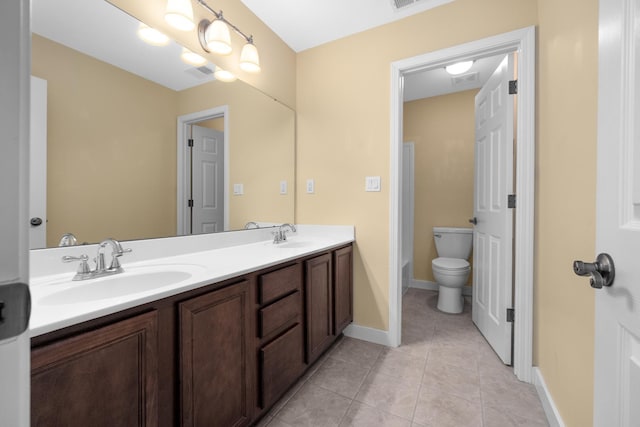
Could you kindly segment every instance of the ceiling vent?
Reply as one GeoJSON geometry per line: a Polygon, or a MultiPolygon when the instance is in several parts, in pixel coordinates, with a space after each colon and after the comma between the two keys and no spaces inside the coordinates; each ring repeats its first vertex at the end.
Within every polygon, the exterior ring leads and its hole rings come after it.
{"type": "Polygon", "coordinates": [[[416,3],[420,2],[422,0],[391,0],[393,7],[397,10],[410,5],[416,3]]]}
{"type": "Polygon", "coordinates": [[[475,84],[479,82],[479,72],[473,72],[469,73],[452,77],[451,80],[452,82],[452,86],[469,85],[475,84]]]}
{"type": "Polygon", "coordinates": [[[195,78],[200,79],[204,79],[209,77],[213,75],[214,71],[210,68],[206,66],[202,66],[200,67],[196,67],[185,70],[185,72],[195,78]]]}

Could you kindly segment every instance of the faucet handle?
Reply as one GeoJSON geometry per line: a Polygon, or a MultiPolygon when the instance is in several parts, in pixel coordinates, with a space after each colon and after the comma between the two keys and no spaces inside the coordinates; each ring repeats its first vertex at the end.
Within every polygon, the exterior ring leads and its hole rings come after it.
{"type": "Polygon", "coordinates": [[[121,269],[121,266],[118,258],[124,254],[129,253],[133,251],[131,248],[120,248],[121,250],[113,252],[111,264],[109,268],[110,270],[114,270],[121,269]]]}
{"type": "Polygon", "coordinates": [[[88,262],[89,257],[85,254],[78,257],[74,256],[62,256],[62,262],[69,263],[75,261],[81,261],[81,262],[78,268],[76,276],[75,275],[74,280],[81,280],[78,278],[91,274],[91,271],[88,262]]]}

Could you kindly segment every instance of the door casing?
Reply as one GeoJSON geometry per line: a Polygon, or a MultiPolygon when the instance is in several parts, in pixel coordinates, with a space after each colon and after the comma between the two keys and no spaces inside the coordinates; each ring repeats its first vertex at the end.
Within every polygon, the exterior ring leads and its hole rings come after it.
{"type": "Polygon", "coordinates": [[[515,311],[514,334],[514,355],[513,360],[514,372],[519,379],[526,382],[533,382],[532,360],[533,348],[533,282],[534,234],[535,123],[535,26],[521,29],[393,62],[391,66],[390,151],[390,215],[389,233],[390,237],[389,260],[389,330],[386,343],[397,347],[401,341],[402,308],[401,265],[401,234],[402,202],[401,173],[402,169],[403,75],[410,72],[435,68],[466,59],[483,57],[518,52],[518,74],[516,172],[515,192],[517,196],[517,207],[515,211],[514,280],[514,307],[515,311]]]}

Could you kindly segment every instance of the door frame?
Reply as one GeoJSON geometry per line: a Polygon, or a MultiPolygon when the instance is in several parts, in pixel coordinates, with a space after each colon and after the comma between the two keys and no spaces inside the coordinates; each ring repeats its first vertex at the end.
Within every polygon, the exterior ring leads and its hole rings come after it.
{"type": "Polygon", "coordinates": [[[389,345],[398,346],[401,341],[402,310],[401,279],[401,236],[400,221],[402,217],[401,170],[403,131],[403,77],[406,73],[440,67],[459,60],[518,52],[518,79],[515,190],[517,197],[517,208],[515,212],[514,249],[514,307],[515,311],[513,368],[515,374],[520,380],[531,383],[533,379],[533,289],[534,235],[535,133],[535,27],[533,26],[396,61],[391,64],[390,153],[390,215],[389,236],[390,240],[389,259],[389,345]]]}
{"type": "Polygon", "coordinates": [[[224,230],[229,230],[229,184],[230,180],[229,167],[229,109],[228,105],[223,105],[214,108],[179,116],[177,120],[177,195],[176,199],[177,219],[177,235],[186,235],[188,228],[188,206],[181,201],[186,201],[189,188],[189,158],[187,154],[188,150],[189,126],[199,122],[216,118],[223,117],[224,125],[224,193],[223,197],[224,201],[224,230]]]}

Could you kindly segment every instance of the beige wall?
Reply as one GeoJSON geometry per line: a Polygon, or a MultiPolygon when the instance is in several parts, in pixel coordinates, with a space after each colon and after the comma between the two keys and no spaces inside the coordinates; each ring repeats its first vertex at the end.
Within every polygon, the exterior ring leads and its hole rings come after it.
{"type": "Polygon", "coordinates": [[[298,126],[298,182],[297,221],[316,223],[351,223],[356,225],[355,290],[355,322],[361,325],[388,330],[389,132],[389,69],[392,61],[531,25],[538,25],[537,164],[534,302],[535,318],[534,357],[566,424],[578,427],[592,424],[594,292],[571,272],[571,260],[594,257],[596,112],[597,103],[597,1],[510,0],[458,1],[413,17],[302,52],[298,55],[297,96],[298,126]],[[363,183],[365,175],[382,175],[382,193],[364,193],[363,183]],[[316,195],[305,194],[303,182],[308,178],[316,179],[316,195]]]}
{"type": "Polygon", "coordinates": [[[477,90],[472,90],[404,103],[403,120],[403,132],[405,141],[414,143],[415,150],[414,231],[414,279],[434,282],[431,265],[431,260],[437,257],[432,228],[436,226],[459,227],[470,227],[468,220],[473,214],[474,170],[474,101],[477,90]]]}
{"type": "Polygon", "coordinates": [[[356,324],[388,330],[389,229],[390,69],[390,62],[446,47],[536,24],[537,20],[537,3],[532,0],[488,0],[481,2],[470,0],[458,0],[449,4],[406,19],[298,53],[297,95],[298,131],[297,145],[298,189],[296,221],[304,223],[352,224],[356,226],[354,305],[356,324]],[[379,193],[364,193],[364,180],[367,175],[381,175],[383,190],[379,193]],[[316,179],[316,194],[306,194],[303,190],[306,178],[316,179]]]}
{"type": "Polygon", "coordinates": [[[80,242],[95,242],[110,236],[124,240],[128,239],[175,235],[176,223],[176,168],[175,149],[177,93],[34,34],[32,41],[32,75],[48,80],[48,95],[47,246],[56,246],[63,233],[72,231],[80,242]],[[142,204],[138,201],[143,195],[146,201],[142,204]]]}
{"type": "Polygon", "coordinates": [[[229,137],[232,142],[230,146],[230,181],[229,185],[230,197],[230,229],[243,228],[248,221],[277,222],[275,223],[294,222],[294,206],[295,192],[293,188],[295,180],[294,156],[295,148],[295,115],[293,111],[240,81],[228,83],[214,81],[194,88],[183,91],[179,94],[178,114],[181,115],[227,105],[229,109],[229,137]],[[233,183],[243,183],[245,194],[236,196],[232,194],[233,183]],[[287,181],[290,191],[285,195],[279,194],[279,181],[287,181]]]}
{"type": "Polygon", "coordinates": [[[593,259],[595,251],[595,207],[598,39],[598,0],[538,0],[539,7],[538,88],[538,130],[536,199],[535,306],[535,361],[540,368],[566,426],[592,426],[594,322],[594,292],[585,280],[572,274],[573,259],[593,259]]]}

